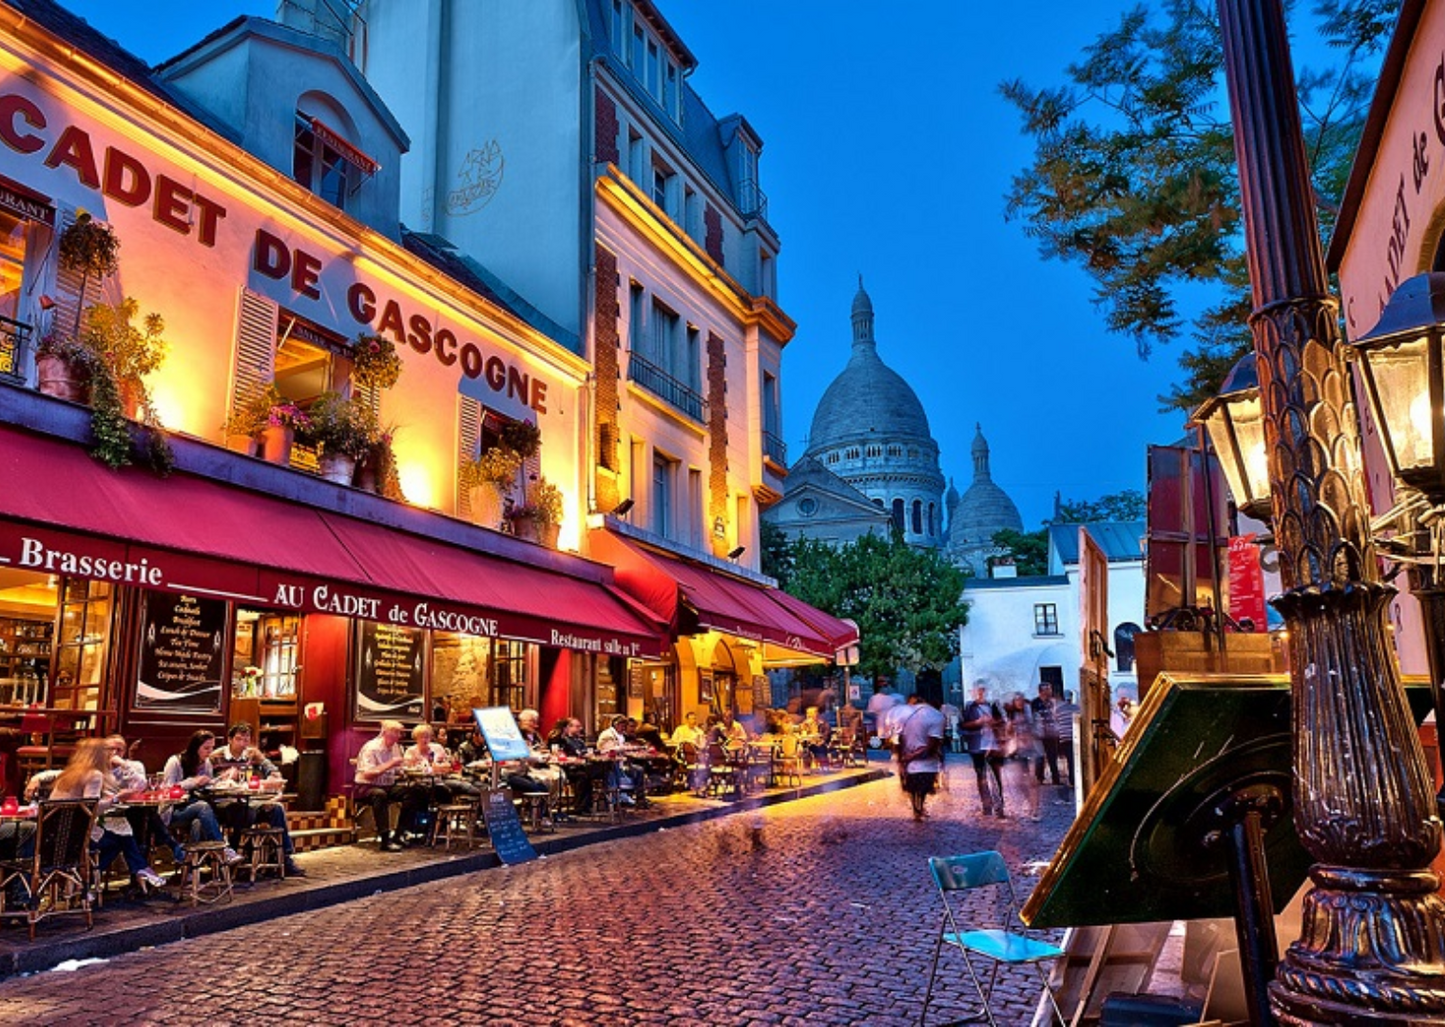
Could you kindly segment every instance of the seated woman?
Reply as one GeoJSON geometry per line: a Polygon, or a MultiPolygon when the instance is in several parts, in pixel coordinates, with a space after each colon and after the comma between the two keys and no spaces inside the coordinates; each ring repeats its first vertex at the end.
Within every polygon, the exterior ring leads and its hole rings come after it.
{"type": "MultiPolygon", "coordinates": [[[[210,785],[215,775],[210,759],[216,741],[214,733],[203,729],[193,733],[184,751],[169,758],[164,766],[163,779],[166,786],[178,785],[185,791],[185,796],[161,814],[172,832],[182,838],[193,837],[198,829],[202,841],[224,841],[214,809],[209,803],[193,794],[194,790],[210,785]]],[[[227,845],[223,852],[224,861],[229,864],[239,863],[243,858],[227,845]]]]}
{"type": "Polygon", "coordinates": [[[540,715],[536,710],[524,709],[518,715],[518,723],[522,736],[534,754],[527,771],[528,776],[546,786],[551,810],[556,818],[567,819],[560,812],[563,788],[566,780],[562,767],[550,761],[550,747],[539,731],[540,715]]]}
{"type": "Polygon", "coordinates": [[[477,796],[480,792],[473,784],[458,777],[446,777],[453,769],[454,763],[451,755],[441,744],[434,740],[434,731],[428,724],[422,723],[412,729],[413,745],[405,751],[403,768],[426,770],[433,775],[429,782],[431,802],[435,805],[449,804],[457,797],[468,798],[477,796]]]}
{"type": "Polygon", "coordinates": [[[165,882],[148,864],[132,833],[131,826],[122,814],[109,815],[118,798],[131,793],[120,792],[111,771],[111,749],[104,739],[88,738],[80,741],[65,768],[55,781],[51,791],[51,799],[99,798],[97,821],[91,835],[91,845],[98,853],[98,868],[102,873],[119,854],[138,885],[141,889],[163,887],[165,882]]]}
{"type": "Polygon", "coordinates": [[[820,764],[826,760],[832,728],[820,714],[817,707],[808,707],[803,721],[799,726],[799,732],[815,764],[820,764]]]}

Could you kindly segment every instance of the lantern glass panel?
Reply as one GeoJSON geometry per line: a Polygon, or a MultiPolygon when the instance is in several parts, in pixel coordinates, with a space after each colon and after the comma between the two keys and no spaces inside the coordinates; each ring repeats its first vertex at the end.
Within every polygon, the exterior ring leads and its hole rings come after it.
{"type": "Polygon", "coordinates": [[[1387,453],[1392,455],[1395,475],[1409,482],[1432,469],[1435,461],[1434,446],[1435,433],[1434,426],[1441,416],[1437,400],[1432,400],[1429,386],[1428,355],[1429,337],[1423,334],[1364,354],[1373,386],[1371,393],[1380,427],[1387,435],[1387,453]]]}
{"type": "Polygon", "coordinates": [[[1257,390],[1226,397],[1205,424],[1236,503],[1240,507],[1246,507],[1268,496],[1270,492],[1262,410],[1257,390]]]}

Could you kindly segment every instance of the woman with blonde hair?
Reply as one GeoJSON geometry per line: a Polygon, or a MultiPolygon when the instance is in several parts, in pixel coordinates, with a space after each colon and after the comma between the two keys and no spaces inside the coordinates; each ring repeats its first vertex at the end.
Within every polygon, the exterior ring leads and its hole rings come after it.
{"type": "Polygon", "coordinates": [[[98,868],[102,873],[118,855],[123,858],[129,871],[142,890],[163,888],[165,882],[148,864],[133,835],[131,825],[120,812],[110,816],[113,805],[123,795],[111,774],[111,748],[105,739],[89,738],[79,742],[67,765],[55,782],[51,792],[51,799],[99,798],[97,819],[91,835],[91,845],[98,851],[98,868]]]}

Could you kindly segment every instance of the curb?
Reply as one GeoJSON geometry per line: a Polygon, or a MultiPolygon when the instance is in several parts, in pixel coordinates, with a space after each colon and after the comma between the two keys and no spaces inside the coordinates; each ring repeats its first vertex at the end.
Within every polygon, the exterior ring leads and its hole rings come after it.
{"type": "MultiPolygon", "coordinates": [[[[146,948],[227,931],[234,928],[316,910],[382,892],[388,892],[502,866],[496,854],[491,849],[455,855],[444,853],[438,859],[399,869],[357,874],[347,879],[290,890],[283,881],[275,894],[243,902],[163,913],[142,922],[95,929],[50,940],[16,941],[12,951],[0,953],[0,979],[47,970],[69,960],[108,958],[146,948]]],[[[554,855],[600,843],[706,821],[869,783],[889,776],[886,770],[865,767],[859,774],[738,800],[722,805],[655,818],[608,825],[574,835],[540,835],[529,838],[539,857],[554,855]]]]}

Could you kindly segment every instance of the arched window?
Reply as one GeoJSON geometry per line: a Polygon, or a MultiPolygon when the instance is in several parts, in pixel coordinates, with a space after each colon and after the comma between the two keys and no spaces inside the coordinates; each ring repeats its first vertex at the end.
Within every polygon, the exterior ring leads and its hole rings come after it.
{"type": "Polygon", "coordinates": [[[1114,634],[1114,648],[1117,670],[1122,673],[1133,671],[1135,661],[1134,642],[1134,637],[1141,629],[1137,624],[1126,622],[1116,628],[1114,634]]]}
{"type": "Polygon", "coordinates": [[[341,106],[329,97],[319,93],[306,93],[298,99],[295,115],[295,134],[293,156],[293,178],[303,186],[340,209],[346,209],[347,201],[360,180],[360,171],[341,147],[346,147],[356,154],[360,152],[349,144],[357,135],[353,122],[341,106]]]}
{"type": "Polygon", "coordinates": [[[921,500],[915,499],[912,505],[912,532],[916,535],[923,535],[922,512],[922,504],[921,500]]]}
{"type": "Polygon", "coordinates": [[[898,532],[902,533],[906,530],[905,517],[905,503],[903,499],[899,498],[892,501],[892,518],[894,526],[898,532]]]}
{"type": "Polygon", "coordinates": [[[937,535],[937,515],[936,506],[933,502],[928,505],[927,526],[927,532],[930,537],[937,535]]]}

